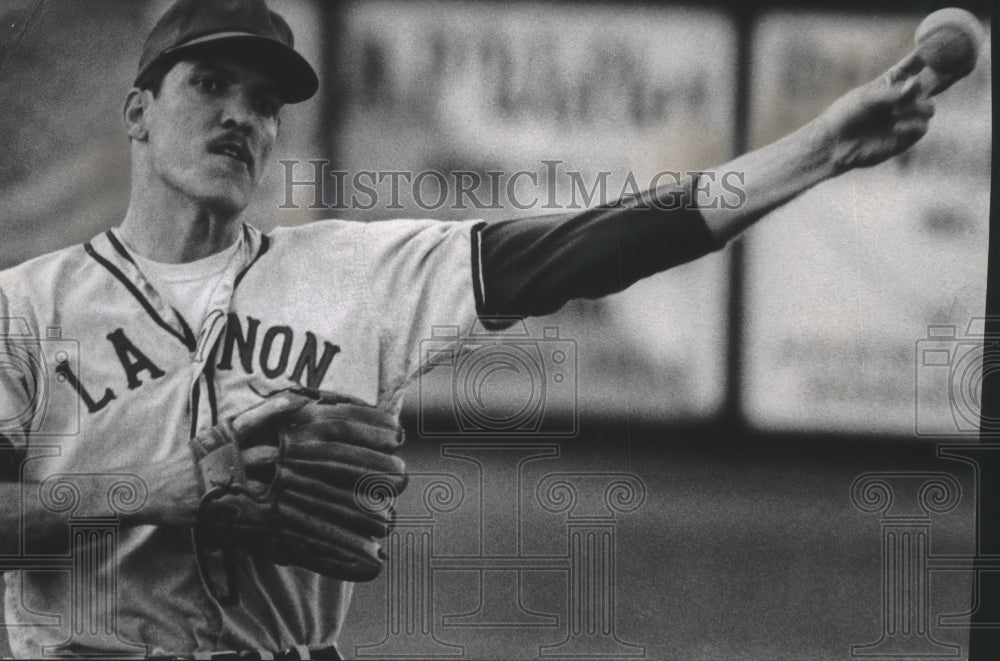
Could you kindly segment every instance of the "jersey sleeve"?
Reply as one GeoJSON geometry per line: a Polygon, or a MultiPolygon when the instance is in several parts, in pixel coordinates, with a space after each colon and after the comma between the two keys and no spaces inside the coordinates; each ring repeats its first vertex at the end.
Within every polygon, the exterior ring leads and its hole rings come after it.
{"type": "Polygon", "coordinates": [[[490,317],[511,318],[550,314],[574,298],[595,298],[622,291],[641,279],[724,247],[712,235],[694,201],[695,179],[648,193],[634,199],[578,212],[495,222],[484,225],[479,232],[481,258],[477,297],[478,312],[488,327],[502,328],[504,321],[490,321],[490,317]]]}
{"type": "Polygon", "coordinates": [[[426,342],[445,337],[456,339],[471,332],[477,319],[473,282],[473,235],[481,223],[477,221],[452,222],[425,220],[395,220],[369,223],[364,234],[368,295],[379,328],[381,351],[380,380],[383,399],[397,400],[401,392],[417,375],[427,362],[423,349],[426,342]]]}
{"type": "Polygon", "coordinates": [[[379,323],[382,361],[381,378],[384,393],[392,400],[423,368],[428,358],[421,355],[423,345],[431,342],[436,350],[449,338],[457,340],[482,330],[500,330],[518,318],[550,314],[575,298],[595,298],[622,291],[639,280],[722,248],[709,230],[693,199],[698,183],[693,179],[668,187],[664,187],[618,203],[578,212],[494,222],[388,221],[367,224],[365,235],[369,296],[379,323]]]}

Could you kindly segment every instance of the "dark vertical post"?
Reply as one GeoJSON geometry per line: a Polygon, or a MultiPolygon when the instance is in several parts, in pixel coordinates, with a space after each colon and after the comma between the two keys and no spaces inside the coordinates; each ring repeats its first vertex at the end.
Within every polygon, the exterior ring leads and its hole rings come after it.
{"type": "MultiPolygon", "coordinates": [[[[727,381],[723,423],[734,428],[740,428],[744,421],[744,402],[742,396],[744,378],[745,351],[744,347],[745,305],[744,273],[745,265],[743,239],[735,239],[730,246],[730,263],[727,332],[728,351],[727,358],[727,381]]],[[[748,150],[750,137],[750,79],[754,24],[757,14],[756,8],[748,4],[737,4],[732,11],[736,32],[735,85],[735,108],[733,142],[733,156],[741,155],[748,150]]]]}
{"type": "MultiPolygon", "coordinates": [[[[1000,208],[996,195],[998,179],[995,167],[995,151],[991,157],[992,195],[991,199],[986,302],[986,320],[983,361],[980,428],[981,444],[1000,444],[1000,376],[997,340],[1000,336],[1000,288],[992,276],[1000,276],[1000,230],[997,218],[1000,208]]],[[[995,623],[1000,622],[1000,573],[979,568],[974,574],[979,588],[978,600],[974,598],[974,611],[971,617],[969,661],[984,661],[995,658],[1000,646],[1000,631],[995,623]]],[[[994,525],[1000,518],[1000,474],[995,463],[983,462],[980,466],[977,495],[977,557],[1000,556],[1000,526],[994,525]]],[[[991,3],[991,31],[995,36],[998,26],[997,3],[991,3]]],[[[991,58],[995,63],[998,50],[996,40],[991,41],[991,58]]],[[[993,122],[992,133],[993,145],[997,144],[997,125],[993,122]]],[[[996,89],[997,77],[995,67],[992,72],[993,91],[996,89]]]]}
{"type": "MultiPolygon", "coordinates": [[[[313,0],[320,12],[324,36],[321,56],[322,98],[318,99],[321,113],[318,125],[320,143],[326,151],[322,156],[330,161],[336,170],[340,165],[337,150],[337,136],[343,125],[344,101],[343,84],[339,75],[342,49],[340,38],[344,33],[345,25],[344,14],[347,3],[342,0],[313,0]]],[[[342,191],[337,190],[337,196],[342,195],[342,191]]]]}

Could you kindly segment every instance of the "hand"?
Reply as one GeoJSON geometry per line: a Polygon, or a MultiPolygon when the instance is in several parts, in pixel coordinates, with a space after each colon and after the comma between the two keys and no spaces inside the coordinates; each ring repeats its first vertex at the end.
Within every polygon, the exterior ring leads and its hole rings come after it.
{"type": "Polygon", "coordinates": [[[925,135],[934,108],[917,75],[925,65],[915,51],[879,78],[847,93],[825,110],[809,127],[814,138],[820,141],[819,148],[827,153],[835,174],[855,168],[875,165],[903,152],[925,135]]]}
{"type": "MultiPolygon", "coordinates": [[[[223,550],[231,566],[233,552],[247,552],[274,563],[305,568],[330,577],[354,581],[371,580],[381,571],[385,558],[378,540],[387,536],[392,517],[387,508],[371,509],[359,499],[357,491],[365,477],[378,475],[396,495],[406,486],[405,464],[394,455],[404,436],[394,417],[357,401],[318,392],[311,397],[284,391],[195,437],[191,442],[203,492],[195,527],[200,567],[210,589],[217,592],[205,573],[208,547],[223,550]]],[[[227,595],[215,594],[222,605],[233,604],[236,586],[230,574],[227,595]]]]}

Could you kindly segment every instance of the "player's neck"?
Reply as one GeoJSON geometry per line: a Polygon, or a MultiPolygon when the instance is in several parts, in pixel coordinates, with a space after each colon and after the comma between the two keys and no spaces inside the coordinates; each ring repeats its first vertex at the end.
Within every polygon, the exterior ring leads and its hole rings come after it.
{"type": "Polygon", "coordinates": [[[161,200],[158,195],[143,194],[134,190],[124,219],[119,229],[121,236],[131,248],[141,255],[157,262],[170,263],[182,263],[195,261],[219,252],[230,246],[238,239],[241,225],[238,214],[224,213],[206,207],[196,201],[175,196],[161,200]]]}

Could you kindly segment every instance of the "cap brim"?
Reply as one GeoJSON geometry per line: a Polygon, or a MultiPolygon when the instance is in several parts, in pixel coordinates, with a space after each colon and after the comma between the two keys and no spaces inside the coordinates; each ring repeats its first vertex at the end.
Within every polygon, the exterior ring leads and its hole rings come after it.
{"type": "MultiPolygon", "coordinates": [[[[304,101],[314,96],[318,89],[319,83],[317,74],[307,60],[291,47],[280,41],[258,35],[241,32],[218,33],[195,39],[165,51],[157,58],[157,62],[165,58],[180,58],[187,54],[209,49],[241,49],[254,60],[273,72],[280,96],[284,102],[290,104],[304,101]]],[[[151,68],[154,63],[150,63],[147,69],[151,68]]]]}

